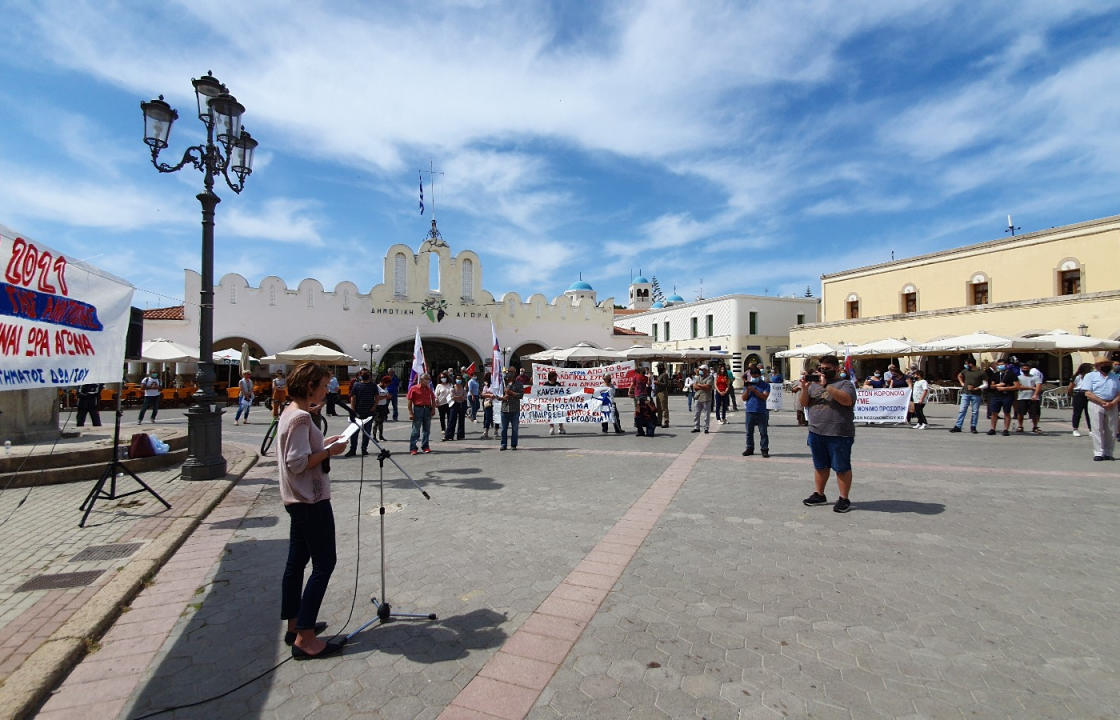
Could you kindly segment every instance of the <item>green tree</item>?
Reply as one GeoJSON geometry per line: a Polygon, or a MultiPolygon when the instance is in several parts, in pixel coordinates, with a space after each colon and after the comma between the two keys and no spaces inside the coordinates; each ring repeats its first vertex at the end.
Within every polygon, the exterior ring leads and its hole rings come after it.
{"type": "Polygon", "coordinates": [[[813,292],[811,286],[812,285],[807,285],[804,295],[806,298],[813,297],[813,292]]]}
{"type": "Polygon", "coordinates": [[[651,296],[652,301],[664,303],[665,297],[656,276],[651,276],[651,283],[652,287],[651,296]]]}

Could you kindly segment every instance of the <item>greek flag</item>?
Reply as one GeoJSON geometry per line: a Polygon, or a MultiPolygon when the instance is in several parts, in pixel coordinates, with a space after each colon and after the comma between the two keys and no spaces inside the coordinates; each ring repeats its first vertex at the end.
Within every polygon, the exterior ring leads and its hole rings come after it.
{"type": "Polygon", "coordinates": [[[422,173],[418,172],[420,176],[419,195],[419,211],[422,216],[425,208],[424,205],[423,189],[422,178],[422,173]]]}

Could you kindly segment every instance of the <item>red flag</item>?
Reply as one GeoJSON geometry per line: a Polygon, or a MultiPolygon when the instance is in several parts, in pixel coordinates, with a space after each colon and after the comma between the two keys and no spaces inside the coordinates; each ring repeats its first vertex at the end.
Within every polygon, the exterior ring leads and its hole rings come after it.
{"type": "Polygon", "coordinates": [[[465,374],[469,377],[473,377],[477,371],[476,367],[476,363],[472,362],[470,366],[466,369],[465,374]]]}

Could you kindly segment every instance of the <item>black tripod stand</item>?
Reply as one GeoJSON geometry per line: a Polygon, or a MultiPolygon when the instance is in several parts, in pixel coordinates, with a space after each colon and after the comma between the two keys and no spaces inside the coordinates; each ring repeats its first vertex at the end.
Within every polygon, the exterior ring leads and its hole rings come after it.
{"type": "Polygon", "coordinates": [[[122,375],[121,388],[117,391],[115,414],[115,420],[111,461],[79,509],[85,511],[79,526],[83,528],[96,500],[102,499],[113,500],[146,491],[154,497],[168,509],[172,507],[162,497],[120,461],[119,454],[121,416],[122,415],[121,400],[124,389],[124,376],[122,375]],[[119,494],[116,491],[116,480],[118,472],[129,474],[142,488],[119,494]],[[105,491],[106,480],[109,482],[109,490],[105,491]]]}
{"type": "MultiPolygon", "coordinates": [[[[385,564],[386,553],[385,542],[385,520],[386,510],[384,500],[384,462],[389,459],[423,496],[430,501],[430,497],[396,461],[392,460],[390,451],[381,446],[373,435],[366,429],[366,425],[358,420],[352,420],[378,450],[377,458],[379,465],[379,499],[381,600],[379,603],[377,596],[371,596],[371,603],[376,607],[376,616],[344,637],[347,642],[362,631],[376,622],[387,623],[397,619],[420,620],[438,620],[437,615],[433,613],[426,614],[394,612],[387,599],[385,564]]],[[[354,418],[356,414],[345,403],[336,402],[354,418]]],[[[361,470],[362,477],[364,480],[364,455],[361,470]]]]}

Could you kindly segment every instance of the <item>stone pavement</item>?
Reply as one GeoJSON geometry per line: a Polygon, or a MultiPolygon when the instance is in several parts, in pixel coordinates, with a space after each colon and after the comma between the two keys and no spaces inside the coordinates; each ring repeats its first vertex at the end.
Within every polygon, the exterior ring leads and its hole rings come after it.
{"type": "MultiPolygon", "coordinates": [[[[386,595],[398,611],[439,614],[439,620],[374,625],[355,636],[341,656],[307,663],[286,662],[257,681],[252,680],[289,656],[278,615],[278,585],[286,551],[287,522],[274,481],[274,458],[259,463],[195,533],[41,710],[44,718],[90,716],[131,718],[246,686],[208,704],[176,710],[161,717],[368,718],[818,718],[1113,717],[1120,690],[1120,632],[1113,621],[1120,576],[1114,556],[1120,466],[1091,462],[1090,440],[1069,436],[1068,423],[1047,411],[1043,437],[948,434],[948,406],[930,407],[931,428],[860,427],[854,453],[853,511],[845,516],[799,503],[811,490],[808,452],[791,412],[772,415],[770,458],[743,457],[742,413],[708,435],[688,433],[682,399],[674,398],[673,428],[653,440],[581,430],[550,438],[542,425],[526,428],[519,451],[499,453],[493,441],[433,442],[433,455],[407,457],[405,423],[389,424],[389,450],[433,497],[425,500],[390,463],[385,470],[386,595]]],[[[377,465],[367,457],[362,484],[359,459],[338,461],[332,475],[340,558],[321,614],[335,632],[351,632],[375,613],[367,598],[381,595],[377,465]]]]}
{"type": "MultiPolygon", "coordinates": [[[[117,616],[122,606],[231,486],[231,480],[185,483],[177,469],[137,473],[172,506],[169,511],[147,493],[96,502],[84,529],[77,526],[83,515],[79,508],[96,481],[27,488],[7,488],[0,492],[0,640],[0,717],[17,717],[37,705],[117,616]]],[[[106,435],[111,439],[111,426],[86,431],[82,437],[64,440],[58,445],[72,451],[99,446],[106,435]]],[[[233,475],[244,472],[256,459],[249,448],[226,447],[233,475]]],[[[118,479],[117,493],[140,488],[129,476],[118,479]]],[[[41,444],[35,452],[49,452],[51,447],[41,444]]]]}

